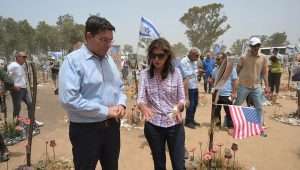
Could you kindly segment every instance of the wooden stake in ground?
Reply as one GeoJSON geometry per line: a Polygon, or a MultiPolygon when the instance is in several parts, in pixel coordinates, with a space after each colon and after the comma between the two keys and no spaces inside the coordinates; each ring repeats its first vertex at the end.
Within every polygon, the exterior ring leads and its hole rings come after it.
{"type": "Polygon", "coordinates": [[[30,121],[28,133],[28,142],[26,146],[26,163],[29,168],[31,165],[31,154],[32,140],[33,130],[33,126],[35,122],[35,109],[36,103],[37,85],[37,76],[35,67],[34,63],[30,62],[30,63],[25,62],[26,66],[27,80],[28,89],[32,98],[32,113],[29,114],[30,118],[29,116],[30,121]]]}
{"type": "MultiPolygon", "coordinates": [[[[219,66],[217,75],[215,79],[214,88],[215,89],[212,95],[212,102],[211,115],[211,119],[209,135],[209,151],[211,152],[213,148],[214,134],[215,121],[214,118],[216,106],[218,99],[218,90],[223,88],[224,85],[230,76],[233,68],[233,62],[231,61],[228,58],[224,60],[220,66],[219,66]]],[[[211,164],[212,162],[210,159],[209,164],[209,169],[211,168],[211,164]]]]}
{"type": "Polygon", "coordinates": [[[300,118],[300,91],[298,88],[297,91],[297,102],[298,100],[297,105],[297,111],[295,117],[298,118],[296,117],[300,118]]]}

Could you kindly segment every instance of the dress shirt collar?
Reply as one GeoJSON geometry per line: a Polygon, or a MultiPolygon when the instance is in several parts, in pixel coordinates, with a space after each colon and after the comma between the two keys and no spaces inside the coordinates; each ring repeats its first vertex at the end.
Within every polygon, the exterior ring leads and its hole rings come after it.
{"type": "Polygon", "coordinates": [[[100,57],[96,55],[87,48],[86,44],[82,45],[81,49],[84,53],[85,55],[87,60],[93,58],[91,57],[95,57],[97,59],[101,60],[103,58],[107,58],[107,55],[104,56],[106,57],[100,57]]]}

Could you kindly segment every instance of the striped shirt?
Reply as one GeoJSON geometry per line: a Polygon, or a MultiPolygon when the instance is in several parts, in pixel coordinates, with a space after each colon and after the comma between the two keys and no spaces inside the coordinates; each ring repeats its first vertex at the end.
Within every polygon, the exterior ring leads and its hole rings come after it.
{"type": "Polygon", "coordinates": [[[149,122],[157,126],[162,127],[170,127],[175,125],[179,122],[176,122],[175,118],[168,116],[168,114],[173,112],[173,108],[179,103],[184,103],[185,99],[182,76],[179,69],[175,68],[174,74],[170,73],[166,79],[162,80],[160,74],[155,73],[153,78],[151,80],[149,74],[149,69],[143,70],[140,75],[139,88],[137,103],[140,104],[142,103],[147,104],[154,114],[149,122]]]}

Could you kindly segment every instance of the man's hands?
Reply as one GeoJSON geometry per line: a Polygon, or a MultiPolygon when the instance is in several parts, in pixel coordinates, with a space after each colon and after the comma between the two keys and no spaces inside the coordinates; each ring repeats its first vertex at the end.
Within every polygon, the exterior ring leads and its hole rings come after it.
{"type": "Polygon", "coordinates": [[[271,93],[270,90],[269,86],[266,86],[264,90],[265,96],[268,97],[269,97],[271,93]]]}
{"type": "Polygon", "coordinates": [[[235,91],[236,92],[232,92],[231,97],[232,99],[230,100],[234,101],[237,97],[237,92],[235,91]]]}
{"type": "Polygon", "coordinates": [[[125,107],[121,105],[116,105],[118,106],[112,106],[108,108],[108,118],[111,118],[120,119],[124,117],[126,113],[125,111],[125,107]]]}

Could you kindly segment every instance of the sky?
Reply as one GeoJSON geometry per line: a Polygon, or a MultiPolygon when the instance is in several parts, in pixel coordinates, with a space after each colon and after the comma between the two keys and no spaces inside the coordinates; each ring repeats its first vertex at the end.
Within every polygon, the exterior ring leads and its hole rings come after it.
{"type": "Polygon", "coordinates": [[[235,40],[242,38],[247,38],[253,35],[270,35],[276,32],[286,32],[288,36],[288,41],[292,43],[299,43],[300,33],[300,0],[253,0],[249,1],[243,0],[223,0],[219,1],[205,0],[108,0],[107,1],[101,0],[0,0],[0,16],[13,18],[17,21],[27,19],[30,24],[34,27],[42,20],[46,21],[49,25],[55,25],[58,17],[65,14],[69,14],[73,16],[76,23],[84,24],[89,15],[98,13],[103,17],[107,18],[116,28],[114,36],[114,43],[122,45],[129,44],[136,48],[137,44],[141,15],[151,20],[157,28],[161,35],[173,44],[180,42],[184,43],[188,47],[190,47],[189,42],[185,34],[186,28],[179,20],[190,7],[206,5],[212,3],[221,3],[225,6],[220,13],[228,17],[227,24],[230,24],[231,28],[217,40],[217,43],[222,43],[229,48],[235,40]]]}

